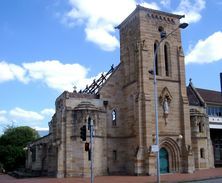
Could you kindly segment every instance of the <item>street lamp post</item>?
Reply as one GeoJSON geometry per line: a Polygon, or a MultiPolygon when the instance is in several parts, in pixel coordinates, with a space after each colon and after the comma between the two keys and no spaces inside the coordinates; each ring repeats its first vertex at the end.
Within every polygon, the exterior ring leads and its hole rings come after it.
{"type": "Polygon", "coordinates": [[[182,23],[175,29],[168,34],[167,35],[165,31],[161,31],[160,33],[161,41],[158,43],[154,52],[153,65],[153,74],[154,78],[153,82],[154,86],[154,101],[155,119],[155,123],[156,129],[155,127],[156,135],[156,147],[158,148],[157,153],[157,162],[156,160],[157,166],[157,183],[160,183],[160,167],[159,150],[159,136],[158,119],[158,105],[157,88],[156,70],[156,60],[158,51],[162,42],[166,39],[176,31],[180,28],[184,29],[189,25],[186,23],[182,23]]]}
{"type": "Polygon", "coordinates": [[[92,118],[90,121],[90,125],[89,123],[90,127],[90,151],[91,155],[90,153],[91,158],[90,171],[91,169],[90,183],[94,183],[94,171],[93,173],[94,165],[94,147],[93,143],[94,143],[93,139],[94,135],[94,126],[92,118]]]}

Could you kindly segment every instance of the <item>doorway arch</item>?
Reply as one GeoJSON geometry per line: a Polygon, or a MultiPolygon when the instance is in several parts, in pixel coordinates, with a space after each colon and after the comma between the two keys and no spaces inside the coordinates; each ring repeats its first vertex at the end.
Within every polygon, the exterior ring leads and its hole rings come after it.
{"type": "Polygon", "coordinates": [[[169,137],[164,137],[166,138],[161,139],[160,144],[161,149],[163,148],[167,151],[168,155],[168,160],[169,168],[168,172],[179,172],[181,167],[180,166],[181,162],[180,161],[181,154],[180,149],[176,141],[173,139],[169,137]]]}
{"type": "Polygon", "coordinates": [[[169,157],[168,152],[165,148],[161,148],[159,153],[160,163],[160,173],[169,173],[169,157]]]}

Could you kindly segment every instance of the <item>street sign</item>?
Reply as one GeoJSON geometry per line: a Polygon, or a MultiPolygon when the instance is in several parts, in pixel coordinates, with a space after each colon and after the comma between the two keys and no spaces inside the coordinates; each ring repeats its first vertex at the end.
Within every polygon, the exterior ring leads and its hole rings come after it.
{"type": "Polygon", "coordinates": [[[151,145],[151,152],[154,152],[155,153],[159,151],[159,146],[157,145],[151,145]]]}

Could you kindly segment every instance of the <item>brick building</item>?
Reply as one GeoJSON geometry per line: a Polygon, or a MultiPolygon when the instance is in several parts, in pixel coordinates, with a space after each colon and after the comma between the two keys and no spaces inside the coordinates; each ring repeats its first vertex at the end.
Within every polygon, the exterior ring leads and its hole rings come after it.
{"type": "MultiPolygon", "coordinates": [[[[153,85],[153,74],[148,72],[153,69],[154,52],[160,40],[160,31],[171,32],[177,30],[162,43],[157,54],[156,64],[158,101],[160,149],[160,173],[177,172],[184,172],[191,173],[197,169],[214,167],[213,150],[211,142],[208,117],[204,103],[200,105],[193,105],[191,101],[195,98],[192,92],[188,99],[185,81],[185,72],[184,57],[181,40],[180,30],[176,28],[180,25],[180,20],[183,16],[167,13],[138,6],[118,27],[120,34],[120,63],[116,68],[112,67],[109,72],[103,75],[97,80],[80,92],[63,92],[56,100],[56,112],[48,126],[50,130],[48,135],[30,144],[28,150],[26,168],[59,177],[80,176],[90,176],[89,155],[85,150],[85,144],[80,138],[80,128],[87,123],[89,117],[94,120],[95,129],[94,140],[95,154],[94,158],[95,166],[95,175],[111,175],[116,174],[139,175],[154,175],[156,171],[156,154],[151,151],[151,145],[155,144],[156,137],[155,130],[155,119],[153,85]],[[167,103],[167,111],[165,108],[167,103]]],[[[89,142],[89,133],[87,139],[89,142]]]]}

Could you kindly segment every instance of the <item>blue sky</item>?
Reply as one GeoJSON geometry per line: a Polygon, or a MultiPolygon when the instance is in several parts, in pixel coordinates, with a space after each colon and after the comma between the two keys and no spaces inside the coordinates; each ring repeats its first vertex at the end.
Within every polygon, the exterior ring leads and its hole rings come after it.
{"type": "Polygon", "coordinates": [[[181,21],[189,23],[189,27],[182,31],[183,46],[186,57],[186,74],[187,84],[190,77],[196,87],[216,90],[220,91],[219,73],[222,72],[222,21],[220,21],[222,10],[222,0],[159,0],[155,1],[147,0],[145,1],[139,0],[26,0],[1,0],[0,5],[0,120],[0,134],[7,125],[15,124],[15,126],[24,125],[28,125],[37,129],[46,129],[53,113],[55,100],[64,90],[72,91],[74,85],[79,89],[83,88],[102,72],[108,71],[112,64],[117,65],[119,62],[119,44],[118,31],[113,28],[121,23],[135,8],[137,4],[151,8],[178,14],[185,14],[186,18],[181,21]]]}

